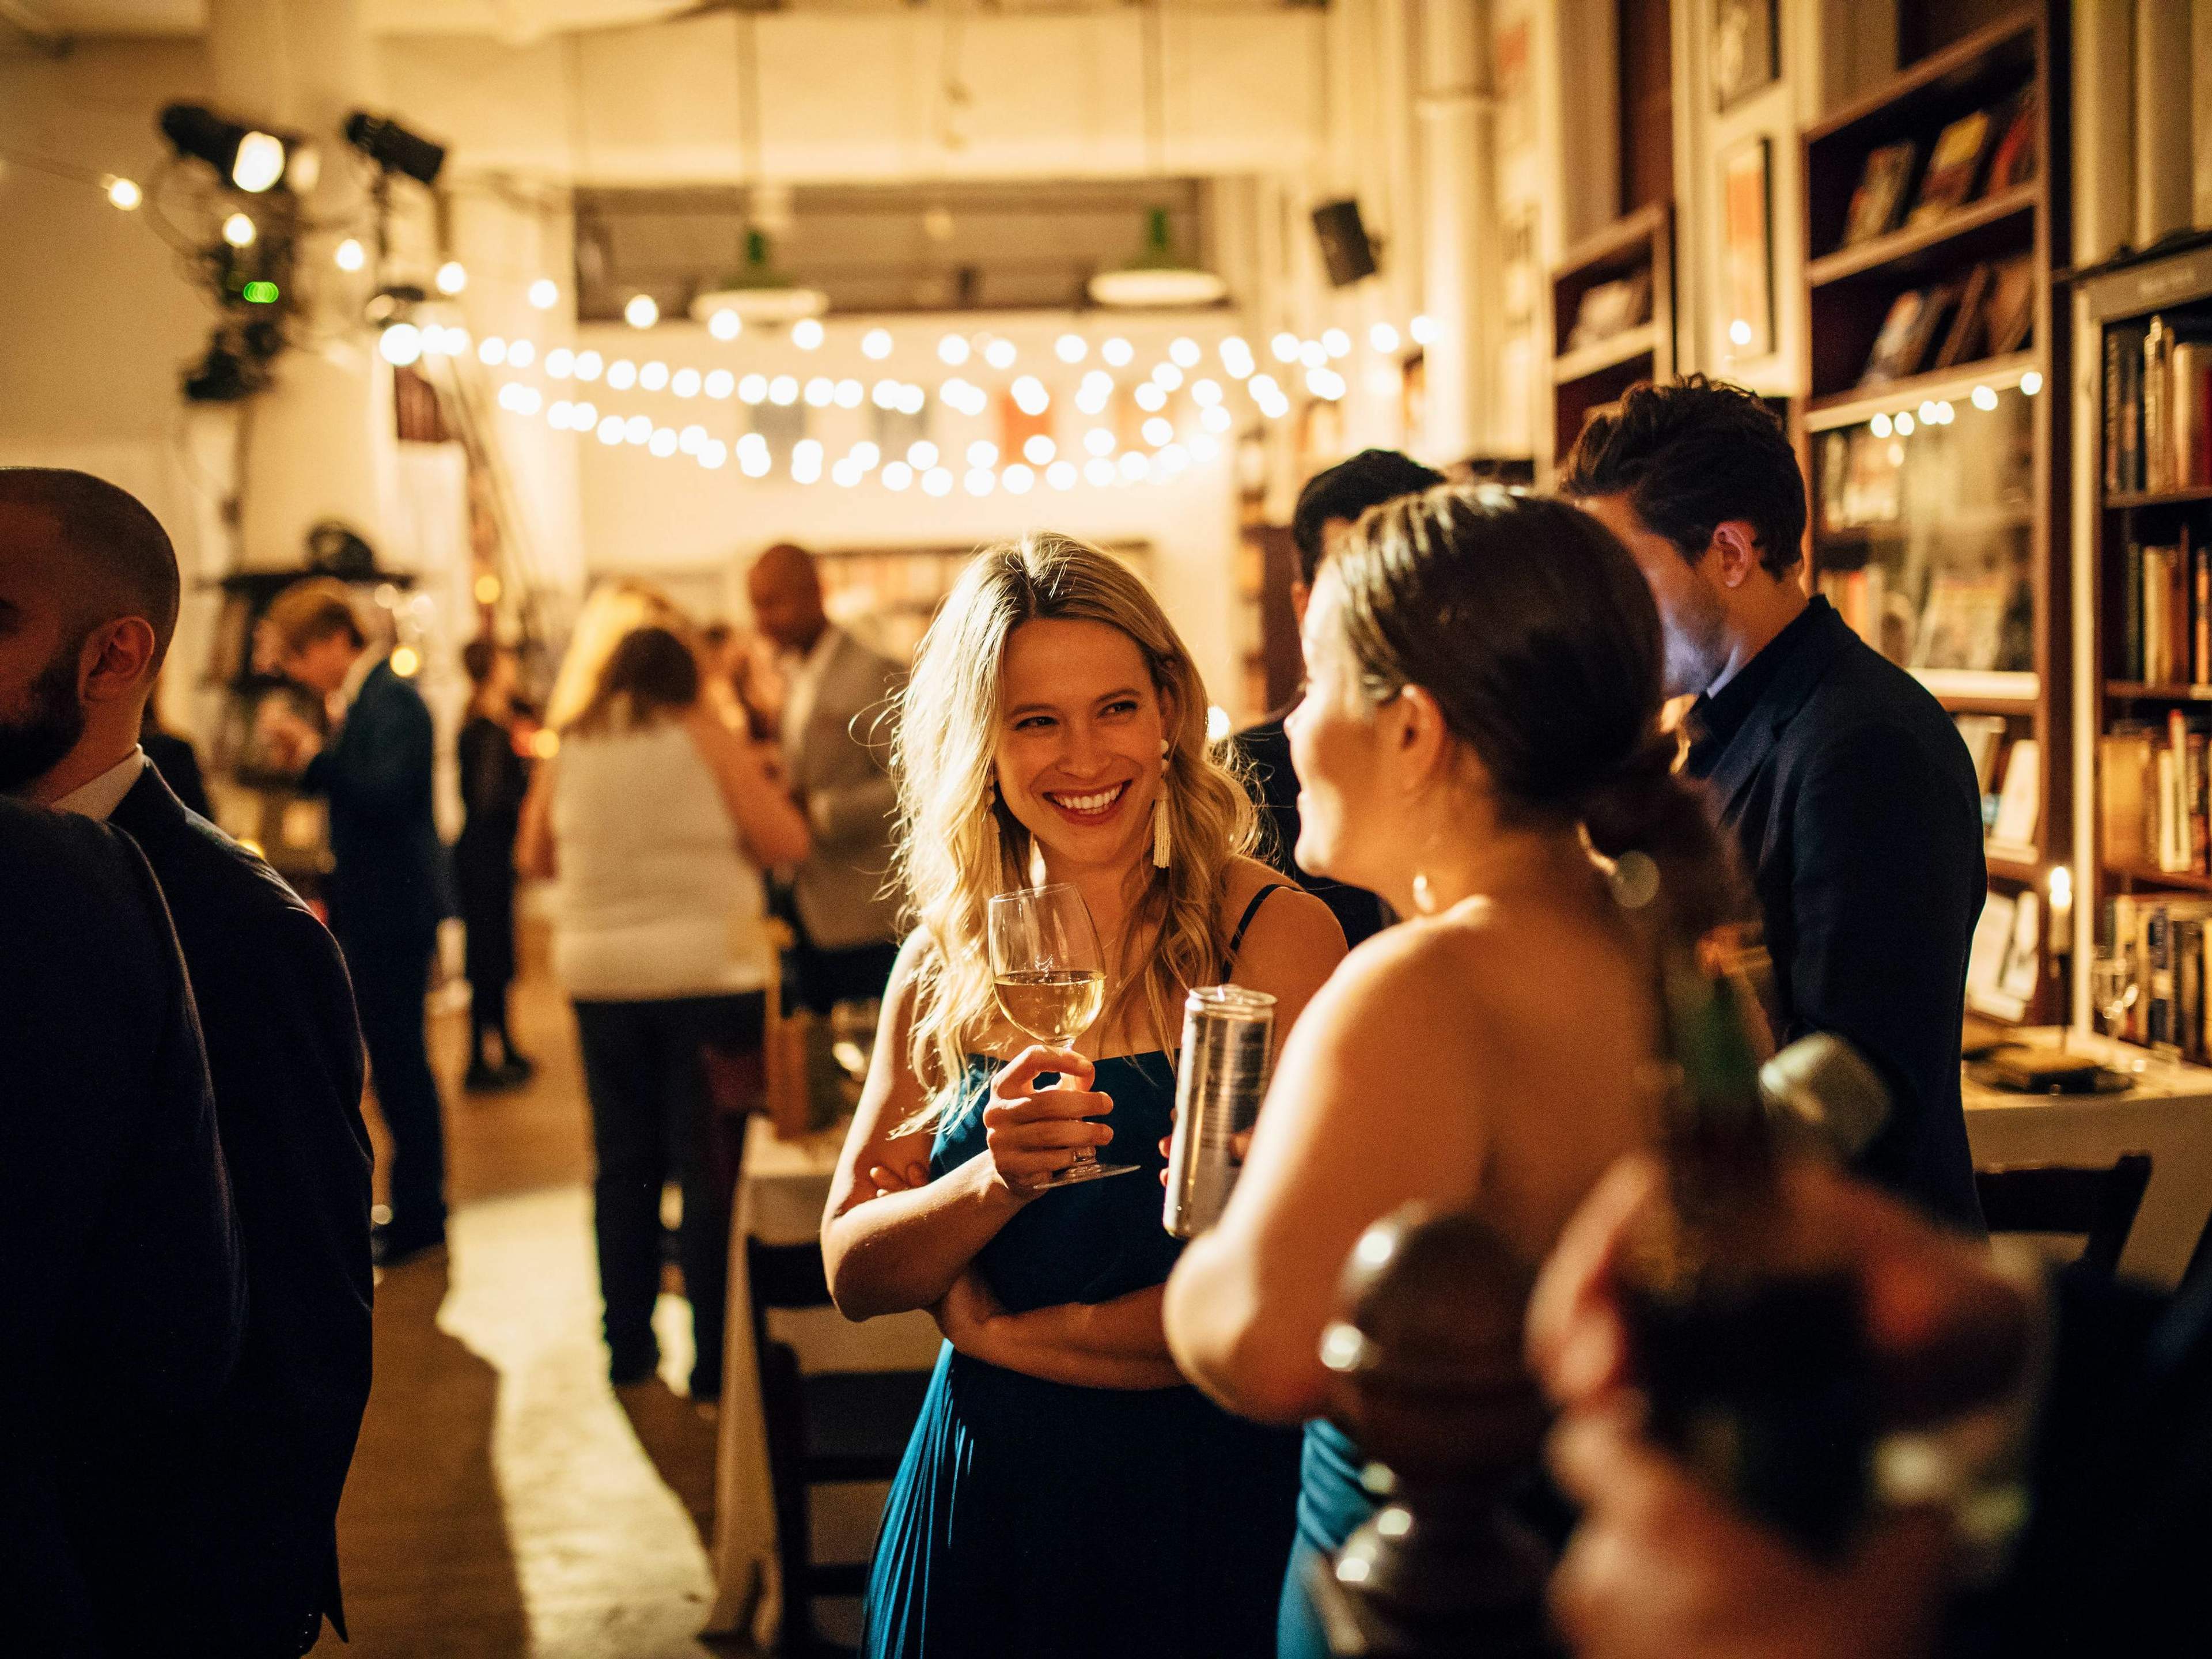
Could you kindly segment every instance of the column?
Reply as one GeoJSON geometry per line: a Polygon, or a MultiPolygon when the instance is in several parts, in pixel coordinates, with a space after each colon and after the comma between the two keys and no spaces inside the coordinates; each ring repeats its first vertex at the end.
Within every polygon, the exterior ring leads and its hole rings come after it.
{"type": "MultiPolygon", "coordinates": [[[[311,310],[295,322],[299,333],[314,332],[327,343],[291,346],[275,361],[273,385],[238,413],[249,424],[240,452],[239,546],[248,568],[283,569],[303,562],[307,531],[322,520],[337,518],[357,530],[385,559],[383,502],[388,499],[396,457],[388,376],[359,314],[360,286],[340,279],[331,254],[343,231],[301,240],[295,280],[311,310]]],[[[241,118],[263,120],[314,139],[323,150],[321,177],[301,208],[311,217],[331,218],[358,212],[358,183],[345,159],[341,123],[355,107],[377,108],[374,52],[361,0],[321,0],[311,8],[277,0],[210,0],[208,46],[216,107],[241,118]]]]}
{"type": "Polygon", "coordinates": [[[1496,258],[1480,245],[1485,225],[1495,225],[1494,157],[1484,39],[1488,8],[1468,0],[1423,0],[1419,21],[1419,201],[1424,226],[1423,309],[1437,325],[1436,337],[1425,346],[1426,415],[1423,459],[1442,465],[1492,447],[1497,346],[1496,258]]]}

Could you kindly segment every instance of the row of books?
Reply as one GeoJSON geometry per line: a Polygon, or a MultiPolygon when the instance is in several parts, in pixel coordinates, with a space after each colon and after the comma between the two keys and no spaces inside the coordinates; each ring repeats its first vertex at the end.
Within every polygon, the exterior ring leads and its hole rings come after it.
{"type": "Polygon", "coordinates": [[[2024,349],[2033,335],[2036,288],[2029,255],[1978,264],[1963,281],[1936,284],[1899,293],[1886,314],[1861,376],[1861,386],[1874,386],[1921,373],[2024,349]]]}
{"type": "Polygon", "coordinates": [[[2105,333],[2104,483],[2108,493],[2160,492],[2212,486],[2212,319],[2152,316],[2148,322],[2110,327],[2105,333]]]}
{"type": "Polygon", "coordinates": [[[1843,246],[1853,246],[1887,234],[1902,222],[1908,228],[1936,222],[1968,203],[2025,184],[2035,177],[2038,166],[2035,93],[2032,85],[1996,106],[1960,117],[1942,129],[1921,169],[1922,144],[1910,138],[1878,148],[1869,153],[1847,210],[1843,246]]]}
{"type": "Polygon", "coordinates": [[[2212,1060],[2207,1044],[2206,987],[2212,980],[2208,957],[2212,940],[2212,899],[2137,896],[2116,896],[2110,903],[2109,937],[2117,951],[2133,957],[2140,994],[2113,1035],[2199,1064],[2212,1060]]]}
{"type": "Polygon", "coordinates": [[[2207,728],[2191,722],[2179,710],[2172,710],[2163,728],[2136,720],[2119,723],[2100,738],[2101,831],[2106,861],[2117,867],[2175,873],[2212,874],[2212,795],[2208,790],[2207,728]]]}
{"type": "Polygon", "coordinates": [[[1949,566],[1925,576],[1925,598],[1916,605],[1912,595],[1918,584],[1874,560],[1856,568],[1825,568],[1818,577],[1820,591],[1859,636],[1893,660],[1917,669],[1980,671],[2025,669],[2033,663],[2027,623],[2033,591],[2019,568],[1949,566]]]}
{"type": "Polygon", "coordinates": [[[2115,678],[2156,684],[2212,683],[2212,551],[2183,526],[2174,544],[2151,547],[2131,542],[2125,548],[2120,580],[2121,635],[2115,678]]]}

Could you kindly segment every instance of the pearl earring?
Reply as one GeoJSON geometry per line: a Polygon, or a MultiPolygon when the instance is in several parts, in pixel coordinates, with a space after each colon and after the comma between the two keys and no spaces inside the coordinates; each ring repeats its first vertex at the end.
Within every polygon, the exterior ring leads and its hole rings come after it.
{"type": "Polygon", "coordinates": [[[1433,914],[1437,908],[1433,890],[1425,872],[1417,872],[1413,878],[1413,892],[1417,912],[1425,915],[1433,914]]]}

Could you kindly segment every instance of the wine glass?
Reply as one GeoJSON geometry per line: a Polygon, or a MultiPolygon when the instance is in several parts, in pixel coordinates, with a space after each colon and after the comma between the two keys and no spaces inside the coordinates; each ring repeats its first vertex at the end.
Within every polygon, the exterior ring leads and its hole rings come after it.
{"type": "Polygon", "coordinates": [[[2124,1033],[2123,1020],[2139,999],[2139,989],[2133,952],[2123,949],[2107,948],[2098,950],[2092,961],[2090,989],[2093,1001],[2104,1018],[2108,1039],[2121,1040],[2124,1033]]]}
{"type": "MultiPolygon", "coordinates": [[[[1103,1006],[1106,985],[1103,954],[1087,905],[1074,885],[1060,882],[994,896],[987,908],[987,933],[997,1002],[1009,1022],[1042,1044],[1067,1048],[1095,1021],[1103,1006]]],[[[1072,1165],[1037,1181],[1038,1186],[1060,1186],[1133,1171],[1135,1164],[1100,1164],[1093,1146],[1078,1147],[1072,1165]]]]}

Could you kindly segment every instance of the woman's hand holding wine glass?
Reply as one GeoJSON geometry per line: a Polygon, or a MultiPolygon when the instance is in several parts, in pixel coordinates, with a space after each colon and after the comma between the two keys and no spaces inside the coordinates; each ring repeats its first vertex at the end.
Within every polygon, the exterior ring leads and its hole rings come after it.
{"type": "Polygon", "coordinates": [[[1091,1061],[1072,1050],[1031,1045],[1006,1066],[994,1079],[983,1115],[987,1148],[999,1181],[1015,1196],[1026,1200],[1067,1180],[1071,1167],[1095,1168],[1096,1149],[1113,1139],[1109,1126],[1085,1121],[1111,1113],[1111,1097],[1088,1086],[1096,1074],[1091,1061]],[[1056,1086],[1039,1087],[1037,1079],[1045,1073],[1057,1073],[1061,1079],[1056,1086]]]}

